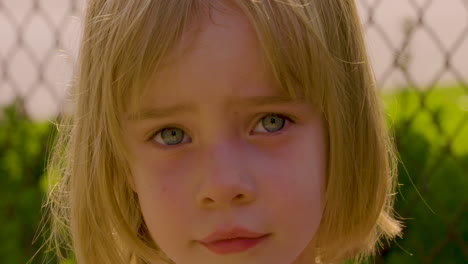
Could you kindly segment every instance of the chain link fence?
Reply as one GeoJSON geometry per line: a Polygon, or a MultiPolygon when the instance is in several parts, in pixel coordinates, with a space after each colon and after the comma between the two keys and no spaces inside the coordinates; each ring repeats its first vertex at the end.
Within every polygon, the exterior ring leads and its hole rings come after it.
{"type": "MultiPolygon", "coordinates": [[[[401,187],[400,192],[411,194],[404,198],[397,196],[397,210],[407,225],[404,238],[385,247],[375,261],[380,264],[385,259],[398,259],[397,251],[408,257],[414,252],[424,252],[424,256],[413,256],[414,263],[441,263],[440,258],[453,254],[457,254],[468,260],[467,240],[468,200],[465,194],[451,200],[440,194],[446,192],[467,193],[468,163],[468,0],[356,0],[361,17],[375,73],[377,86],[383,97],[390,94],[400,101],[390,100],[390,105],[398,105],[398,109],[387,106],[390,111],[405,112],[392,126],[399,150],[418,149],[415,153],[401,154],[402,164],[400,176],[401,187]],[[449,104],[454,107],[447,113],[438,102],[442,97],[446,86],[447,93],[458,95],[449,104]],[[421,218],[439,219],[437,233],[431,224],[421,224],[421,218]],[[437,140],[429,140],[428,147],[418,148],[414,145],[427,146],[421,141],[425,133],[429,133],[437,140]],[[411,231],[422,227],[424,232],[434,232],[438,234],[427,238],[411,231]],[[424,247],[413,244],[404,244],[411,236],[428,241],[419,241],[424,247]],[[424,131],[414,132],[418,124],[424,126],[424,131]],[[449,181],[457,175],[458,182],[453,186],[449,181]],[[447,190],[439,186],[455,189],[447,190]],[[413,219],[417,215],[420,219],[413,219]]],[[[67,104],[65,99],[67,84],[71,77],[80,31],[80,14],[85,0],[0,0],[0,105],[10,104],[15,98],[22,98],[17,108],[32,118],[43,118],[54,115],[67,104]]]]}
{"type": "Polygon", "coordinates": [[[404,257],[389,256],[393,263],[466,263],[468,259],[467,235],[468,209],[468,119],[468,66],[468,1],[413,0],[401,1],[377,0],[360,0],[362,18],[367,39],[377,39],[381,49],[391,55],[376,74],[378,88],[385,87],[395,73],[401,77],[399,86],[407,89],[400,98],[398,111],[405,111],[404,115],[395,126],[396,142],[403,162],[399,169],[399,181],[404,184],[399,191],[407,197],[397,196],[396,209],[405,220],[405,237],[383,250],[375,262],[383,263],[384,256],[401,250],[405,251],[404,257]],[[395,16],[407,10],[401,21],[401,38],[397,40],[380,21],[383,15],[395,16]],[[444,93],[440,90],[447,81],[454,86],[444,93]],[[453,105],[452,111],[442,107],[441,97],[445,97],[444,105],[453,105]],[[419,252],[419,257],[413,257],[413,262],[407,261],[413,253],[419,252]],[[411,241],[402,248],[398,242],[402,243],[405,239],[411,241]],[[463,195],[446,195],[451,192],[465,193],[463,195]],[[446,95],[453,92],[457,93],[458,97],[446,95]],[[425,51],[417,55],[417,49],[425,51]],[[421,81],[421,74],[427,77],[421,81]],[[423,126],[419,132],[417,126],[423,126]],[[425,137],[426,131],[431,137],[425,137]],[[428,138],[436,139],[428,142],[428,138]]]}
{"type": "Polygon", "coordinates": [[[15,98],[22,98],[24,103],[19,106],[26,113],[33,118],[42,119],[52,116],[60,111],[64,102],[67,84],[70,79],[79,38],[80,23],[79,16],[85,1],[79,0],[14,0],[0,0],[0,30],[1,34],[0,49],[0,105],[9,103],[15,98]]]}

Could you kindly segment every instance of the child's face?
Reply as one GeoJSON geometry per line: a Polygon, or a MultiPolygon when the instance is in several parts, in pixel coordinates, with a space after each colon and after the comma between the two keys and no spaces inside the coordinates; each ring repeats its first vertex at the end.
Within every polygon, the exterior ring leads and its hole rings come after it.
{"type": "Polygon", "coordinates": [[[133,119],[124,121],[125,139],[134,157],[130,162],[133,178],[133,187],[139,198],[144,219],[154,240],[168,256],[178,264],[272,264],[313,263],[311,240],[316,232],[322,215],[321,206],[321,196],[325,173],[326,155],[325,132],[320,114],[307,104],[299,102],[265,105],[242,105],[242,100],[258,96],[271,96],[280,95],[278,87],[262,64],[260,47],[252,28],[241,14],[212,12],[212,17],[216,25],[205,19],[196,33],[192,43],[185,37],[180,43],[190,47],[178,60],[174,60],[155,76],[148,95],[141,104],[141,109],[164,108],[182,104],[194,104],[194,109],[164,117],[148,114],[149,119],[133,119]],[[198,242],[217,230],[237,226],[259,233],[271,235],[257,245],[242,252],[223,254],[214,253],[198,242]],[[163,128],[174,128],[157,134],[147,141],[156,132],[163,128]],[[268,113],[281,113],[276,118],[268,113]]]}

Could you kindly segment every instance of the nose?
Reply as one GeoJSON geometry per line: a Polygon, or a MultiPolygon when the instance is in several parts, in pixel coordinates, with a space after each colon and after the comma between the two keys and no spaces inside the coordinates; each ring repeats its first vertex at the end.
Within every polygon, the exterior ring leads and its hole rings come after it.
{"type": "Polygon", "coordinates": [[[200,187],[196,198],[198,206],[204,209],[224,208],[228,207],[244,205],[251,203],[256,199],[256,190],[255,181],[252,175],[251,169],[244,159],[246,155],[243,153],[241,144],[233,142],[226,142],[224,143],[210,146],[206,148],[200,158],[200,163],[198,173],[200,173],[200,187]]]}

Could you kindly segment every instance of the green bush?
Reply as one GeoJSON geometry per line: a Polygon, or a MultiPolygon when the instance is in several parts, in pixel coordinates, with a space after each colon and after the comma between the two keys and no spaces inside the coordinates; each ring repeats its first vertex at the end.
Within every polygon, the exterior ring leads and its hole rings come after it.
{"type": "Polygon", "coordinates": [[[19,113],[14,105],[5,108],[0,115],[0,191],[1,195],[0,204],[0,255],[1,263],[8,264],[26,263],[39,248],[39,243],[32,243],[41,218],[41,204],[44,198],[46,185],[44,176],[45,164],[45,158],[53,126],[46,122],[35,123],[19,113]]]}
{"type": "Polygon", "coordinates": [[[390,248],[383,252],[385,263],[462,263],[467,259],[465,242],[468,235],[468,200],[466,194],[468,187],[468,114],[468,100],[462,87],[446,87],[432,90],[427,93],[421,94],[415,90],[409,89],[390,94],[384,95],[389,123],[394,128],[399,153],[402,161],[399,165],[399,180],[400,186],[395,205],[397,211],[405,220],[404,237],[391,244],[390,248]]]}

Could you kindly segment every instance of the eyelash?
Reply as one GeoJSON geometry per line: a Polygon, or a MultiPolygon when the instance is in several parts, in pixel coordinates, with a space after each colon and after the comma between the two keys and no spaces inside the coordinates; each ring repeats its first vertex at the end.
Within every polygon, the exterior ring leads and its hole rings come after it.
{"type": "MultiPolygon", "coordinates": [[[[257,120],[256,125],[260,122],[261,122],[261,120],[270,115],[276,116],[278,117],[286,120],[285,123],[281,129],[275,132],[265,132],[265,134],[274,134],[281,133],[289,124],[287,123],[291,123],[294,124],[295,122],[292,117],[286,114],[274,112],[268,112],[270,113],[266,113],[262,114],[261,118],[257,120]]],[[[165,129],[170,128],[178,128],[184,131],[185,135],[185,131],[176,125],[168,125],[164,127],[151,134],[148,138],[147,141],[154,141],[155,144],[164,148],[173,148],[181,145],[184,143],[181,143],[173,145],[167,145],[161,144],[155,141],[154,140],[155,137],[165,129]]]]}

